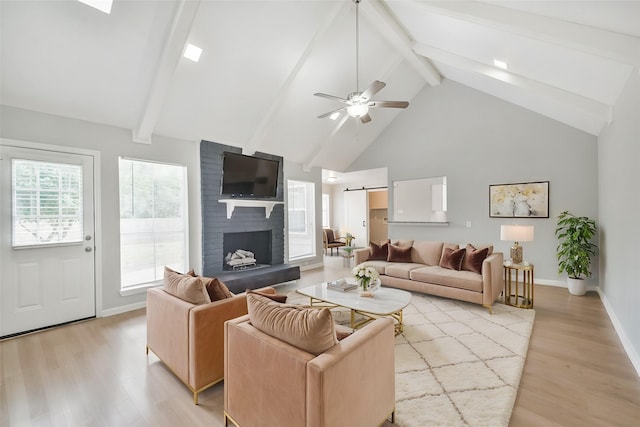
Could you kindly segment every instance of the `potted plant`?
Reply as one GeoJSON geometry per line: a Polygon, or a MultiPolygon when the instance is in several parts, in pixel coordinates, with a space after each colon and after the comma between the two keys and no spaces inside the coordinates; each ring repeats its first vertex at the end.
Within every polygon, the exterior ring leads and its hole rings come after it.
{"type": "Polygon", "coordinates": [[[559,241],[557,248],[558,270],[559,274],[565,272],[569,275],[567,281],[569,292],[574,295],[584,295],[586,292],[585,278],[591,275],[590,267],[591,263],[591,257],[597,253],[597,246],[591,242],[597,231],[597,227],[595,221],[585,217],[578,217],[564,210],[558,217],[557,226],[555,234],[559,241]]]}

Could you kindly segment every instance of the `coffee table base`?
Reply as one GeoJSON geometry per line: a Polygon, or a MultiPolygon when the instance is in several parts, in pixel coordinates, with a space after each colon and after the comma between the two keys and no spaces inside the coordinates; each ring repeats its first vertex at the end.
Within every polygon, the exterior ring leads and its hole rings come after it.
{"type": "Polygon", "coordinates": [[[387,315],[379,315],[360,310],[347,308],[337,304],[333,304],[323,300],[311,297],[310,298],[310,305],[315,307],[344,308],[350,310],[350,327],[353,329],[359,329],[370,322],[379,318],[388,317],[394,319],[394,330],[396,336],[403,332],[403,308],[396,312],[390,313],[387,315]],[[366,318],[356,322],[356,314],[360,315],[366,318]]]}

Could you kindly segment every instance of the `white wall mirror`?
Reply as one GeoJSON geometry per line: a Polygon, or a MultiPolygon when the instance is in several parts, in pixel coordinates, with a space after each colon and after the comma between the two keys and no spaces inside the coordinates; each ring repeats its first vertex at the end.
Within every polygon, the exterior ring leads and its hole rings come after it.
{"type": "Polygon", "coordinates": [[[447,176],[393,181],[393,222],[447,222],[447,176]]]}

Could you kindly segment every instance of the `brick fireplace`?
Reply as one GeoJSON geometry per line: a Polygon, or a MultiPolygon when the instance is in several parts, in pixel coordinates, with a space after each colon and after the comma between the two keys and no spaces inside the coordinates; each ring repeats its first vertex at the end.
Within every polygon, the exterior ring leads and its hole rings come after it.
{"type": "MultiPolygon", "coordinates": [[[[203,276],[217,277],[224,281],[232,292],[240,292],[248,288],[255,288],[296,279],[300,277],[299,268],[284,264],[284,204],[276,204],[267,219],[264,207],[236,207],[231,217],[227,219],[227,207],[225,203],[220,203],[223,156],[224,151],[242,153],[240,148],[202,140],[200,144],[202,212],[202,256],[203,276]],[[237,249],[245,249],[255,253],[257,262],[263,266],[253,271],[226,271],[224,259],[228,252],[237,249]],[[232,249],[226,246],[229,240],[239,239],[242,245],[253,245],[255,240],[261,241],[262,248],[239,247],[232,249]],[[243,234],[254,238],[241,237],[243,234]]],[[[282,166],[280,167],[277,190],[276,200],[282,202],[284,198],[282,166]]],[[[283,161],[282,157],[256,152],[255,156],[279,161],[281,165],[283,161]]]]}

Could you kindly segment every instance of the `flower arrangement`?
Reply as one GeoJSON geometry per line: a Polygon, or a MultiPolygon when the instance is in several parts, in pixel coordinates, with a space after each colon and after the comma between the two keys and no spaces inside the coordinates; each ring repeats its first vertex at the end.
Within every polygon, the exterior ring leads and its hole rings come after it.
{"type": "Polygon", "coordinates": [[[368,265],[364,263],[360,264],[353,268],[352,272],[360,288],[364,290],[368,290],[371,286],[379,277],[378,273],[373,266],[368,265]]]}

